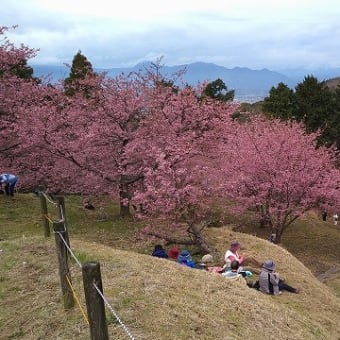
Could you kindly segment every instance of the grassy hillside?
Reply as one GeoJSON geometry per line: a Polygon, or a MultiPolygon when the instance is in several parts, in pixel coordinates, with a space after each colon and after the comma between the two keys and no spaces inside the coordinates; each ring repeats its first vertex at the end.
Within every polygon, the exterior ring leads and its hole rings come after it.
{"type": "MultiPolygon", "coordinates": [[[[340,269],[339,261],[340,255],[340,225],[335,226],[330,216],[326,222],[322,221],[321,215],[314,212],[309,212],[306,216],[302,217],[289,226],[287,230],[283,234],[281,246],[285,248],[306,265],[312,271],[315,276],[319,276],[329,271],[340,269]]],[[[240,231],[258,236],[262,238],[267,239],[269,235],[268,229],[259,228],[251,217],[246,215],[235,217],[231,217],[230,222],[234,229],[240,231]]]]}
{"type": "MultiPolygon", "coordinates": [[[[105,221],[98,221],[99,212],[82,210],[79,197],[69,197],[65,200],[69,226],[71,245],[80,261],[96,260],[101,263],[104,291],[105,295],[136,339],[340,339],[338,316],[340,312],[340,300],[334,293],[338,286],[336,277],[330,281],[333,287],[328,287],[317,279],[302,262],[305,254],[316,257],[312,250],[340,241],[338,231],[329,222],[320,226],[317,216],[311,216],[295,227],[299,234],[292,239],[292,230],[288,230],[284,247],[274,245],[258,237],[232,230],[231,226],[219,228],[209,228],[206,235],[222,256],[230,240],[237,237],[241,242],[244,251],[262,260],[271,257],[277,263],[279,272],[293,285],[303,289],[299,295],[285,293],[278,297],[268,296],[236,283],[232,283],[219,275],[183,267],[171,261],[159,259],[140,253],[149,251],[152,245],[138,240],[136,232],[140,226],[133,220],[123,221],[116,217],[117,211],[112,203],[105,201],[104,211],[109,219],[105,221]],[[300,261],[285,249],[301,243],[298,249],[300,261]],[[315,235],[315,241],[310,248],[306,239],[312,240],[315,235]],[[327,237],[321,233],[324,229],[327,233],[327,237]]],[[[89,339],[88,327],[78,307],[66,313],[63,309],[53,237],[45,239],[40,226],[40,208],[38,199],[30,195],[19,195],[12,201],[0,196],[0,247],[1,251],[0,264],[0,339],[89,339]]],[[[72,260],[71,275],[79,300],[84,304],[80,268],[72,260]]],[[[107,309],[110,339],[126,339],[127,336],[107,309]]]]}

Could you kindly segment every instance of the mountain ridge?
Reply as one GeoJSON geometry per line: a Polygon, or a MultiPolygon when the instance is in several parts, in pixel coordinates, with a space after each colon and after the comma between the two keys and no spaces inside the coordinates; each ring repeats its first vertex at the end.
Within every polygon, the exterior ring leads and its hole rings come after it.
{"type": "MultiPolygon", "coordinates": [[[[238,66],[233,68],[229,68],[212,63],[202,62],[197,62],[193,63],[169,66],[162,64],[161,71],[164,76],[168,77],[179,72],[183,72],[183,81],[190,85],[194,85],[198,83],[210,82],[218,78],[222,79],[227,86],[229,90],[235,90],[235,100],[242,102],[255,102],[261,100],[268,95],[271,88],[276,86],[281,82],[291,88],[295,87],[297,83],[303,81],[303,75],[314,73],[303,69],[293,70],[285,70],[286,73],[282,73],[265,68],[258,70],[238,66]]],[[[49,74],[51,82],[57,82],[66,78],[71,70],[65,65],[60,66],[50,65],[31,65],[34,72],[34,76],[41,77],[45,77],[49,74]]],[[[109,77],[115,77],[123,73],[126,74],[133,72],[143,71],[153,64],[149,61],[145,61],[137,64],[133,67],[113,68],[93,68],[97,72],[106,72],[109,77]]],[[[327,70],[328,77],[336,77],[340,75],[340,69],[327,70]]],[[[317,78],[319,73],[322,78],[325,74],[326,70],[320,71],[315,75],[317,78]]]]}

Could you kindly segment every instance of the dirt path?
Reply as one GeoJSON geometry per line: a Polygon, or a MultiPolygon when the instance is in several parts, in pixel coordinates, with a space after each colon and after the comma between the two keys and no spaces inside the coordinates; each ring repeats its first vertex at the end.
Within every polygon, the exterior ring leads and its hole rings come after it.
{"type": "Polygon", "coordinates": [[[338,267],[333,267],[331,268],[325,272],[321,274],[320,273],[317,277],[321,282],[322,280],[322,282],[326,280],[332,275],[340,272],[340,268],[338,267]]]}

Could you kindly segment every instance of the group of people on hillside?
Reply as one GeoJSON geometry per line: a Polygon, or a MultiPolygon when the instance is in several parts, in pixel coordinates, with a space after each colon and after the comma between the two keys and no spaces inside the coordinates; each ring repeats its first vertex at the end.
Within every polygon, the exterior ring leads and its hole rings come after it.
{"type": "Polygon", "coordinates": [[[176,247],[172,247],[167,253],[163,246],[158,244],[159,245],[156,245],[152,253],[152,256],[174,260],[183,265],[193,268],[197,267],[196,266],[189,251],[185,249],[181,251],[176,247]]]}
{"type": "Polygon", "coordinates": [[[18,180],[18,176],[9,173],[5,173],[0,175],[0,193],[3,194],[5,193],[8,196],[14,196],[15,188],[16,184],[18,180]],[[2,186],[4,186],[4,190],[3,191],[2,186]]]}
{"type": "Polygon", "coordinates": [[[167,253],[162,245],[156,245],[152,253],[153,256],[175,260],[180,264],[193,268],[202,269],[211,272],[219,273],[226,278],[239,281],[247,285],[252,288],[255,288],[262,292],[273,295],[279,295],[285,290],[294,293],[298,293],[300,289],[292,287],[286,283],[275,270],[277,265],[270,258],[262,263],[261,263],[251,256],[247,256],[239,253],[241,245],[236,239],[230,243],[229,249],[226,251],[224,259],[225,262],[223,266],[213,266],[214,259],[210,253],[203,256],[200,262],[196,263],[193,260],[189,251],[185,249],[181,251],[176,247],[171,248],[167,253]],[[248,280],[254,273],[258,275],[258,280],[254,283],[248,280]]]}

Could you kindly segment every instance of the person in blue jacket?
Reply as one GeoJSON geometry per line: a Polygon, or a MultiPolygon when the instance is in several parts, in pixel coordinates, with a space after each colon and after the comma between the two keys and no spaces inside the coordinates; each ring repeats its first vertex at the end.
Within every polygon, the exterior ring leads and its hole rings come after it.
{"type": "Polygon", "coordinates": [[[4,183],[4,189],[6,193],[7,196],[14,196],[14,192],[15,186],[17,182],[18,178],[16,175],[10,174],[1,174],[0,177],[0,183],[1,187],[4,183]]]}
{"type": "Polygon", "coordinates": [[[195,263],[192,259],[190,252],[187,250],[182,250],[179,255],[177,259],[177,262],[183,265],[193,268],[195,268],[195,263]]]}

